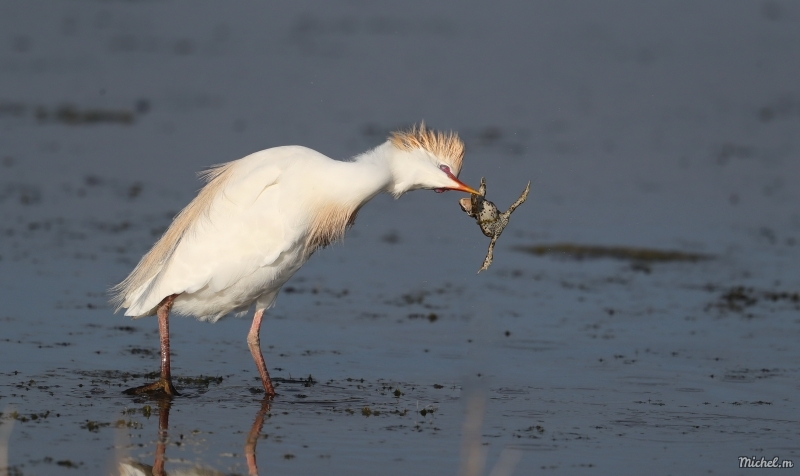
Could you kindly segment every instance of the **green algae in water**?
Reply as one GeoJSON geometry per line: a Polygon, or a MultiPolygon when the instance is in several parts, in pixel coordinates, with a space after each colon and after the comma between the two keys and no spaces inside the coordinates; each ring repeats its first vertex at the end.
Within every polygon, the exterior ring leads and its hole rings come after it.
{"type": "Polygon", "coordinates": [[[366,406],[361,409],[362,416],[363,415],[367,417],[374,415],[375,416],[376,416],[380,415],[380,411],[376,410],[372,410],[370,407],[366,406]]]}
{"type": "Polygon", "coordinates": [[[105,422],[101,422],[86,420],[80,427],[87,430],[91,432],[98,432],[102,428],[108,427],[112,424],[105,422]]]}
{"type": "Polygon", "coordinates": [[[528,253],[538,256],[552,255],[566,257],[578,260],[607,258],[651,263],[662,262],[698,262],[712,259],[712,255],[671,250],[661,250],[657,249],[620,246],[583,245],[571,243],[554,243],[549,244],[522,246],[515,246],[514,250],[528,253]]]}

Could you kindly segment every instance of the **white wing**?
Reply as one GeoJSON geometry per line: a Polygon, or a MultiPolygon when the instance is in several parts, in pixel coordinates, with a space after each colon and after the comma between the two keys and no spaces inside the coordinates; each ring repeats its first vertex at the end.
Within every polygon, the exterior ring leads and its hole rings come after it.
{"type": "MultiPolygon", "coordinates": [[[[151,282],[140,288],[139,296],[133,299],[125,315],[138,316],[150,314],[164,297],[174,294],[190,295],[203,289],[205,295],[211,292],[227,303],[215,303],[216,308],[228,306],[232,309],[242,304],[242,300],[255,299],[264,289],[246,289],[245,296],[222,292],[264,267],[275,267],[275,277],[281,273],[281,255],[303,242],[304,223],[298,223],[291,197],[296,193],[295,174],[286,172],[310,158],[325,157],[303,147],[280,147],[259,152],[235,162],[231,175],[220,191],[216,193],[205,214],[188,229],[169,258],[151,282]]],[[[264,287],[269,283],[253,283],[264,287]]]]}

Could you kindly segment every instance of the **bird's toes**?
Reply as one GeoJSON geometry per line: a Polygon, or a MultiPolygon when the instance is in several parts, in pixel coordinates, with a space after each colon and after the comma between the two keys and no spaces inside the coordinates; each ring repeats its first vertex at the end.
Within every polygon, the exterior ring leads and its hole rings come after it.
{"type": "Polygon", "coordinates": [[[141,386],[128,389],[123,392],[128,395],[149,395],[155,397],[167,397],[169,398],[180,395],[172,384],[171,380],[165,379],[161,379],[155,382],[141,386]]]}

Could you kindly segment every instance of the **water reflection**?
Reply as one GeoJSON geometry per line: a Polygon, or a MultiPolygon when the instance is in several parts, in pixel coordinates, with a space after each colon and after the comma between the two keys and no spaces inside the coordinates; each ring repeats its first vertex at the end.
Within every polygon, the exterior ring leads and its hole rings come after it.
{"type": "Polygon", "coordinates": [[[10,415],[15,413],[14,407],[10,405],[7,405],[0,414],[0,476],[8,476],[10,473],[10,469],[8,455],[8,445],[15,421],[13,417],[5,417],[5,415],[10,415]]]}
{"type": "MultiPolygon", "coordinates": [[[[153,465],[149,465],[141,462],[130,460],[120,461],[118,466],[120,476],[175,476],[184,475],[223,476],[227,474],[210,468],[198,466],[190,468],[182,468],[167,472],[164,468],[167,457],[166,452],[169,436],[169,417],[172,401],[168,399],[163,399],[158,401],[159,416],[158,435],[153,465]]],[[[249,475],[253,476],[258,474],[256,455],[256,447],[264,422],[265,416],[269,413],[271,401],[265,398],[262,402],[249,431],[244,444],[244,453],[249,475]]]]}

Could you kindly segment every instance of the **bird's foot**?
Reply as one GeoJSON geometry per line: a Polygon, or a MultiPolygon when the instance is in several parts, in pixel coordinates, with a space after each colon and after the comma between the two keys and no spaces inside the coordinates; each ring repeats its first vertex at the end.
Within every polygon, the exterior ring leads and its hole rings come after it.
{"type": "Polygon", "coordinates": [[[141,395],[145,394],[155,396],[163,396],[172,397],[180,395],[172,384],[171,379],[162,378],[157,381],[150,384],[132,388],[125,390],[124,393],[130,395],[141,395]]]}
{"type": "Polygon", "coordinates": [[[249,390],[250,393],[255,395],[258,394],[264,395],[264,400],[273,400],[277,395],[272,388],[268,391],[263,388],[250,387],[249,390]]]}

